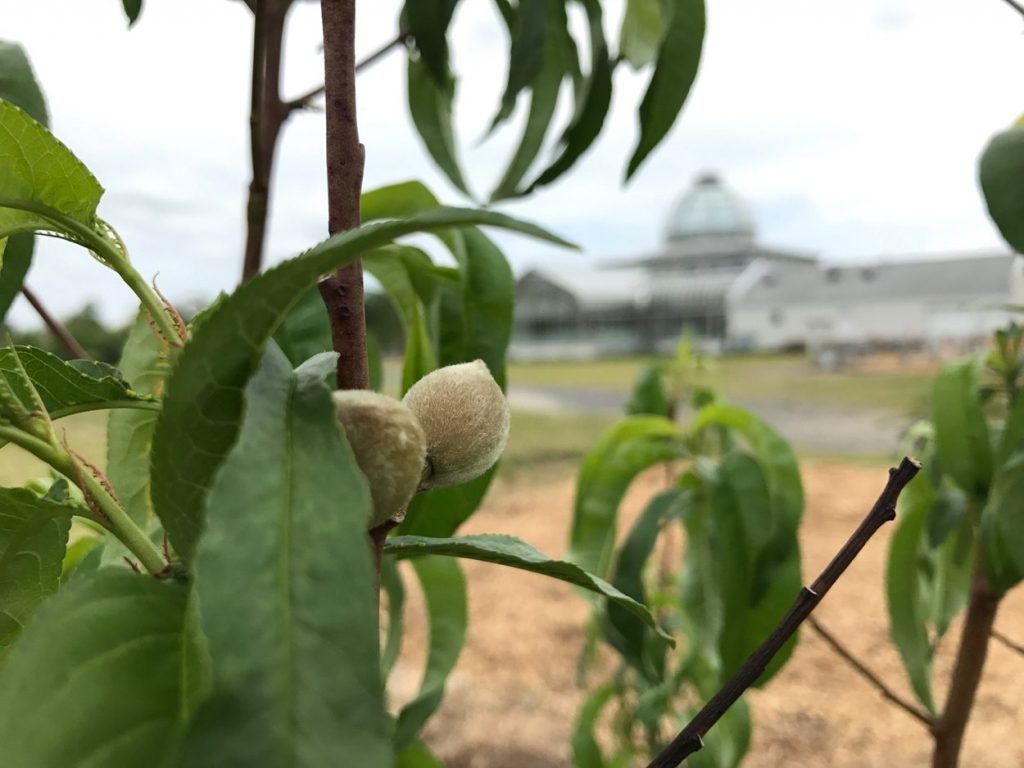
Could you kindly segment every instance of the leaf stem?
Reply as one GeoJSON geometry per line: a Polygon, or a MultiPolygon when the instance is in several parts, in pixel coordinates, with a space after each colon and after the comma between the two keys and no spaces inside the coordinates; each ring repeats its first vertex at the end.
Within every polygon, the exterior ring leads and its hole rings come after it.
{"type": "Polygon", "coordinates": [[[9,208],[34,213],[53,223],[55,230],[68,234],[70,240],[86,247],[103,263],[115,271],[135,294],[151,316],[156,327],[168,343],[180,346],[184,340],[178,327],[172,319],[164,302],[135,269],[124,252],[115,247],[111,241],[92,228],[48,206],[29,200],[0,197],[0,208],[9,208]]]}
{"type": "Polygon", "coordinates": [[[35,293],[26,285],[22,283],[21,292],[57,340],[62,344],[73,358],[91,360],[93,358],[70,332],[67,327],[51,314],[35,293]]]}
{"type": "Polygon", "coordinates": [[[103,484],[94,476],[89,468],[80,465],[66,448],[27,433],[10,425],[0,424],[0,439],[19,446],[67,477],[79,487],[88,498],[94,501],[103,518],[100,522],[128,548],[151,574],[158,575],[167,570],[167,564],[158,549],[128,515],[103,484]]]}

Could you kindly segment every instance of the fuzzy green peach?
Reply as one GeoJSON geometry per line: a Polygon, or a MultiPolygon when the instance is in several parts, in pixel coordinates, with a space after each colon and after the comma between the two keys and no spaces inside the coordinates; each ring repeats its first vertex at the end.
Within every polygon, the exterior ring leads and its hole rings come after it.
{"type": "Polygon", "coordinates": [[[367,478],[374,508],[368,527],[373,528],[391,520],[400,519],[417,488],[425,463],[426,442],[423,430],[413,413],[402,402],[382,394],[365,390],[345,390],[332,393],[337,416],[344,429],[359,468],[367,478]]]}
{"type": "Polygon", "coordinates": [[[496,463],[505,447],[509,435],[510,414],[505,396],[483,361],[477,361],[445,367],[432,372],[413,385],[404,397],[404,402],[419,420],[426,437],[427,461],[422,484],[428,487],[440,487],[460,484],[476,478],[496,463]]]}

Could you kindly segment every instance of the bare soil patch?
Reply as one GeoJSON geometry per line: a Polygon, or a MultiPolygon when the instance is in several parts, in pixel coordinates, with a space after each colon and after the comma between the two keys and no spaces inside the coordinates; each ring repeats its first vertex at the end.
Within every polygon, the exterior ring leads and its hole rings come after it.
{"type": "MultiPolygon", "coordinates": [[[[471,616],[467,647],[449,683],[445,704],[426,730],[425,740],[450,768],[558,768],[571,766],[569,735],[584,692],[576,686],[575,673],[588,613],[586,605],[568,586],[534,575],[467,560],[471,616]]],[[[928,765],[930,739],[917,722],[888,703],[808,629],[790,663],[764,690],[752,694],[755,723],[754,743],[744,766],[761,768],[781,766],[872,768],[928,765]]],[[[897,690],[911,696],[898,656],[888,637],[883,585],[885,558],[893,526],[885,526],[828,596],[815,615],[897,690]]],[[[850,534],[884,485],[885,468],[807,462],[803,468],[807,503],[802,538],[805,579],[813,578],[850,534]]],[[[993,642],[975,712],[966,737],[962,766],[974,768],[1018,768],[1024,764],[1024,658],[993,642]]],[[[564,477],[539,483],[516,477],[499,483],[463,532],[497,532],[518,535],[550,555],[564,555],[573,497],[573,480],[568,469],[564,477]]],[[[424,630],[418,595],[409,595],[405,648],[392,682],[393,701],[398,703],[414,694],[423,664],[424,630]]],[[[1019,589],[1002,604],[996,626],[1010,636],[1024,641],[1024,596],[1019,589]]],[[[654,472],[638,480],[625,502],[623,521],[634,519],[651,493],[662,486],[663,474],[654,472]]],[[[946,679],[960,632],[955,623],[940,648],[937,680],[946,679]]]]}

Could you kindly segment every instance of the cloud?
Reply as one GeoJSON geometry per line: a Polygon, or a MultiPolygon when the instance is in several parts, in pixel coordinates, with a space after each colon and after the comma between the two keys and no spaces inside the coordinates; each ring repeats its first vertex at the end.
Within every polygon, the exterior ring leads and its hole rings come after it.
{"type": "MultiPolygon", "coordinates": [[[[517,268],[539,263],[573,264],[648,252],[657,247],[670,205],[702,169],[716,168],[750,203],[766,241],[841,258],[997,245],[976,188],[974,163],[987,138],[1021,112],[1016,73],[1024,69],[1019,19],[1002,4],[938,0],[925,4],[900,0],[839,4],[805,0],[709,2],[708,37],[699,79],[679,123],[629,187],[620,186],[624,166],[636,140],[636,110],[648,78],[623,70],[617,73],[615,103],[598,144],[560,184],[501,208],[543,224],[583,246],[581,255],[506,234],[495,234],[517,268]]],[[[148,4],[139,24],[128,32],[117,3],[0,0],[7,38],[24,43],[48,95],[55,132],[83,158],[109,190],[100,212],[121,230],[144,276],[160,273],[160,286],[173,298],[209,297],[234,285],[240,270],[248,164],[247,122],[251,18],[241,2],[190,0],[148,4]]],[[[522,114],[483,145],[477,144],[497,105],[505,76],[507,37],[491,3],[465,3],[456,12],[453,47],[459,78],[457,125],[468,177],[481,195],[499,176],[517,137],[522,114]]],[[[404,58],[398,53],[358,77],[360,130],[367,152],[365,179],[368,188],[419,177],[449,203],[465,203],[428,160],[412,128],[405,107],[404,58]]],[[[277,157],[268,257],[270,263],[294,254],[326,235],[323,116],[298,114],[287,125],[277,157]]],[[[104,317],[122,320],[134,310],[131,295],[84,254],[48,241],[41,246],[30,281],[58,312],[71,312],[87,300],[101,302],[104,317]]],[[[304,92],[322,78],[318,4],[297,3],[288,28],[283,89],[286,95],[304,92]]],[[[394,36],[400,3],[395,0],[359,3],[357,51],[363,56],[394,36]]],[[[606,29],[614,44],[623,3],[606,3],[606,29]]],[[[35,321],[30,312],[18,306],[15,321],[35,321]]]]}

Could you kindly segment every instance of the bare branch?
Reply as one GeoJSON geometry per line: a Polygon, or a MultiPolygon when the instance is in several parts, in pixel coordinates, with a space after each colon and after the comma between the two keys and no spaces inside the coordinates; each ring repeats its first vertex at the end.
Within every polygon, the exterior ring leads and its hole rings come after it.
{"type": "Polygon", "coordinates": [[[1022,5],[1016,0],[1006,0],[1004,1],[1024,17],[1024,5],[1022,5]]]}
{"type": "Polygon", "coordinates": [[[928,712],[896,693],[879,677],[860,661],[833,635],[812,615],[806,621],[830,647],[841,657],[845,660],[885,697],[921,723],[930,731],[934,724],[934,720],[928,712]]]}
{"type": "Polygon", "coordinates": [[[1019,654],[1024,655],[1024,644],[1018,643],[994,628],[991,633],[993,638],[1009,649],[1018,653],[1019,654]]]}
{"type": "Polygon", "coordinates": [[[677,768],[685,758],[702,748],[704,736],[724,714],[761,675],[769,663],[795,632],[880,527],[895,518],[895,507],[899,494],[918,472],[921,464],[905,456],[899,467],[890,470],[889,479],[881,494],[861,524],[811,586],[803,588],[788,611],[768,637],[662,752],[649,764],[647,768],[677,768]]]}
{"type": "Polygon", "coordinates": [[[36,294],[29,289],[27,285],[22,285],[22,293],[32,306],[50,331],[66,349],[73,358],[91,360],[92,357],[62,323],[49,313],[36,294]]]}
{"type": "MultiPolygon", "coordinates": [[[[398,47],[405,44],[410,37],[408,31],[402,30],[393,39],[385,44],[362,60],[356,63],[354,72],[358,73],[371,66],[398,47]]],[[[320,85],[297,97],[285,102],[283,106],[287,114],[296,110],[310,108],[312,100],[324,93],[324,86],[320,85]]]]}

